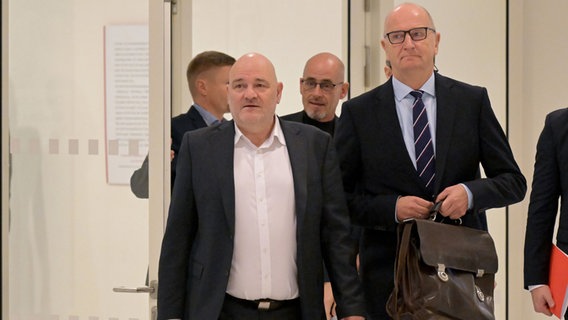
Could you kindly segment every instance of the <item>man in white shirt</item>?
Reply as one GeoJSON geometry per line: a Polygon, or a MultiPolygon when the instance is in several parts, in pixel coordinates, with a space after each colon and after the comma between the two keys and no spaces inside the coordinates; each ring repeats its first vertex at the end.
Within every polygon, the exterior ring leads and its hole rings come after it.
{"type": "Polygon", "coordinates": [[[261,54],[251,53],[240,58],[230,70],[228,90],[229,104],[233,119],[220,125],[186,133],[180,148],[178,168],[159,265],[158,319],[325,319],[323,303],[323,261],[325,261],[338,305],[337,312],[341,319],[362,319],[365,310],[355,264],[355,255],[349,234],[349,219],[341,182],[341,177],[330,136],[308,125],[279,120],[275,115],[275,109],[280,100],[283,86],[277,81],[273,64],[261,54]]]}

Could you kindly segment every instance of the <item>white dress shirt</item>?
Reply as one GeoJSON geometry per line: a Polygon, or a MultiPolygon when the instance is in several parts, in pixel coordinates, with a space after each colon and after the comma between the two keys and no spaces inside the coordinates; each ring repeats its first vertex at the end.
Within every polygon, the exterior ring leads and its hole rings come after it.
{"type": "Polygon", "coordinates": [[[278,300],[292,299],[298,297],[296,254],[296,222],[294,189],[292,171],[286,143],[278,119],[276,119],[274,128],[270,136],[260,147],[256,147],[235,125],[234,162],[235,206],[235,228],[234,247],[231,270],[228,282],[227,293],[238,298],[252,300],[267,298],[278,300]]]}
{"type": "MultiPolygon", "coordinates": [[[[415,98],[409,94],[414,90],[394,77],[392,80],[394,90],[396,109],[406,147],[410,157],[416,169],[416,161],[413,126],[413,107],[415,98]]],[[[436,148],[436,136],[437,104],[435,93],[435,78],[433,73],[428,81],[419,89],[424,92],[422,98],[427,114],[432,142],[435,152],[436,148]]]]}

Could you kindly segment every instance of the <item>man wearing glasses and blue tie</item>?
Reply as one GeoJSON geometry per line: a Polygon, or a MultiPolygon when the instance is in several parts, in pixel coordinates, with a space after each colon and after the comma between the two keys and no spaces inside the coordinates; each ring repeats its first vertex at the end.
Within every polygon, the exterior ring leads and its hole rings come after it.
{"type": "Polygon", "coordinates": [[[509,205],[523,200],[526,190],[526,181],[514,159],[509,143],[492,109],[486,89],[450,79],[435,72],[434,62],[440,38],[431,16],[425,8],[411,3],[403,3],[387,15],[384,26],[385,31],[381,44],[392,67],[392,77],[384,84],[344,103],[335,133],[335,144],[340,162],[352,223],[363,227],[360,249],[360,274],[367,303],[368,319],[389,319],[385,305],[393,287],[394,264],[397,244],[396,228],[399,222],[409,218],[426,219],[435,203],[441,202],[440,217],[449,222],[460,219],[463,226],[483,229],[485,210],[509,205]],[[480,178],[480,163],[487,177],[480,178]]]}

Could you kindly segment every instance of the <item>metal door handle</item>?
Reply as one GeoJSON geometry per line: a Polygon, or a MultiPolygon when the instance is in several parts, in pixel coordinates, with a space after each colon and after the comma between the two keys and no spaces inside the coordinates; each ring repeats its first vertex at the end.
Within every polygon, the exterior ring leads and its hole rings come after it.
{"type": "Polygon", "coordinates": [[[150,297],[155,298],[157,297],[157,282],[158,281],[154,280],[150,282],[150,286],[134,287],[124,287],[126,286],[117,287],[113,288],[113,292],[126,293],[150,293],[150,297]]]}
{"type": "Polygon", "coordinates": [[[120,286],[122,287],[117,287],[113,288],[114,293],[115,292],[130,293],[152,293],[156,290],[154,288],[145,286],[143,287],[128,287],[120,286]]]}

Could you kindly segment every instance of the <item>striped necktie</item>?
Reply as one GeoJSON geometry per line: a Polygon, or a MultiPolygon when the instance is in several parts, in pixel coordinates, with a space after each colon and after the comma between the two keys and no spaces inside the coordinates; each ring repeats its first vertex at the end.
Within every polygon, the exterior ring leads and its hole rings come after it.
{"type": "Polygon", "coordinates": [[[428,190],[432,194],[435,176],[435,157],[426,109],[422,100],[423,91],[413,91],[409,93],[415,98],[413,109],[413,125],[416,161],[416,168],[419,175],[423,181],[428,190]]]}

